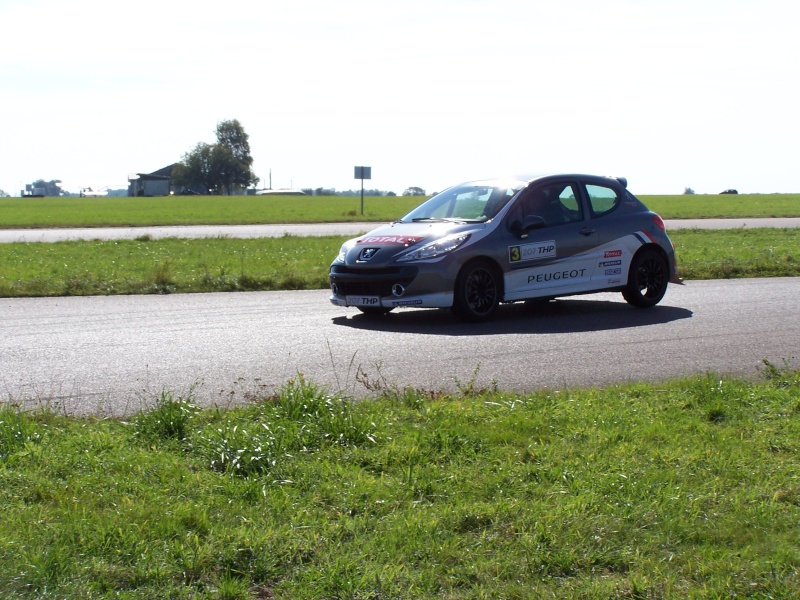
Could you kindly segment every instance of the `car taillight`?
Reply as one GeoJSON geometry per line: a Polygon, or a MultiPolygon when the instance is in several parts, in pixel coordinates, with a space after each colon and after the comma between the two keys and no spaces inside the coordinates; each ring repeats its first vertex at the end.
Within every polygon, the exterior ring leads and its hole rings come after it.
{"type": "Polygon", "coordinates": [[[666,227],[663,219],[657,214],[653,216],[653,219],[655,223],[662,231],[666,232],[666,227]]]}

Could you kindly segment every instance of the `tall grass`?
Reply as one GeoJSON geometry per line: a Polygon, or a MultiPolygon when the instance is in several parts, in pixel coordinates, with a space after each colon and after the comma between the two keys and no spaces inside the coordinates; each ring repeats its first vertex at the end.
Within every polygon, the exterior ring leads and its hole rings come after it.
{"type": "Polygon", "coordinates": [[[162,394],[155,407],[126,421],[82,419],[1,408],[0,417],[0,596],[11,598],[565,598],[791,598],[800,596],[800,482],[800,375],[786,366],[765,363],[761,380],[742,380],[710,374],[656,385],[638,384],[581,390],[550,390],[524,395],[473,389],[450,395],[383,386],[371,400],[353,403],[297,376],[274,395],[233,410],[196,410],[188,399],[162,394]]]}

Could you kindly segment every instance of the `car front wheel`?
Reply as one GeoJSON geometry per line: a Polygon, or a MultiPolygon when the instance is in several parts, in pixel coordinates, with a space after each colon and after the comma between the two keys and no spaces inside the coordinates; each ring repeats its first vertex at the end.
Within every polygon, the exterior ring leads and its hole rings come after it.
{"type": "Polygon", "coordinates": [[[656,305],[663,297],[667,288],[669,279],[668,266],[666,261],[658,251],[651,249],[644,249],[635,256],[630,267],[627,284],[622,293],[625,300],[630,304],[637,307],[650,307],[656,305]]]}
{"type": "Polygon", "coordinates": [[[490,318],[496,310],[499,304],[501,293],[501,283],[496,269],[489,263],[485,261],[478,261],[469,264],[462,269],[457,279],[454,292],[453,312],[462,319],[473,322],[484,321],[490,318]]]}

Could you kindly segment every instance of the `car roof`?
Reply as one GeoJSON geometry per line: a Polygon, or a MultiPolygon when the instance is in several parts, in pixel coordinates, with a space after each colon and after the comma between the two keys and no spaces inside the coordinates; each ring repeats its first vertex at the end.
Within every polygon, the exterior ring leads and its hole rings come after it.
{"type": "Polygon", "coordinates": [[[627,189],[627,179],[623,177],[605,176],[575,173],[549,173],[543,174],[531,174],[517,175],[506,177],[489,178],[465,182],[461,185],[488,185],[495,186],[504,185],[508,186],[511,183],[518,183],[526,186],[536,182],[546,182],[550,180],[573,179],[579,180],[585,182],[592,182],[600,184],[617,184],[627,189]]]}

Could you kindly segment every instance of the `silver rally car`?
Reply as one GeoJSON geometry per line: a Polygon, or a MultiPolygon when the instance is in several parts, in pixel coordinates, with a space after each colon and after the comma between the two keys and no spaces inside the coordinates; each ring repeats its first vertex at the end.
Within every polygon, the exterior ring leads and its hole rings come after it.
{"type": "Polygon", "coordinates": [[[331,302],[337,306],[354,307],[367,314],[385,314],[398,307],[450,308],[465,321],[482,321],[491,318],[500,303],[565,296],[604,291],[620,291],[627,302],[638,307],[652,307],[662,299],[670,282],[679,283],[674,247],[668,237],[663,220],[627,190],[626,179],[566,173],[529,178],[467,182],[442,191],[396,221],[344,243],[330,268],[331,302]]]}

